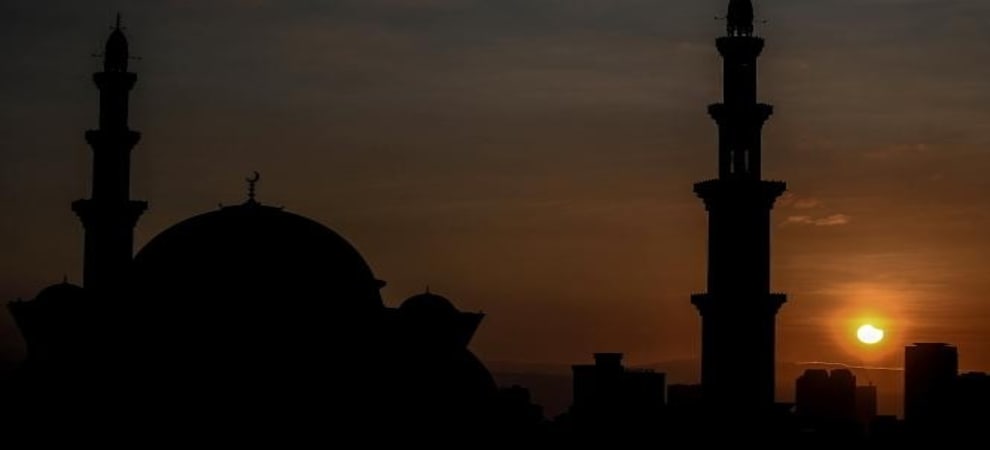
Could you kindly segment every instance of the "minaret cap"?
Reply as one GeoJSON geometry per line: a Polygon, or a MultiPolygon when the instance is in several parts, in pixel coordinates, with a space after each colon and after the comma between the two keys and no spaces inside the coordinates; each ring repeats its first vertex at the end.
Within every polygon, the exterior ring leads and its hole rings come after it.
{"type": "Polygon", "coordinates": [[[105,72],[127,72],[129,57],[128,42],[123,32],[123,28],[121,22],[121,16],[118,12],[115,26],[106,43],[104,55],[104,68],[105,72]]]}
{"type": "Polygon", "coordinates": [[[752,36],[754,28],[754,14],[752,2],[749,0],[730,0],[726,19],[729,36],[752,36]]]}

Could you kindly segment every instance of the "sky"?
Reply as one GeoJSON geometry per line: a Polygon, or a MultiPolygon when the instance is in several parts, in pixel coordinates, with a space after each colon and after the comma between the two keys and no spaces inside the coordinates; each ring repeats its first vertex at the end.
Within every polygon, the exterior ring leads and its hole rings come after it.
{"type": "MultiPolygon", "coordinates": [[[[32,297],[47,284],[81,280],[82,229],[68,204],[89,194],[90,153],[82,134],[97,123],[97,92],[90,77],[115,12],[123,13],[139,80],[132,97],[132,127],[144,134],[132,157],[133,197],[151,202],[136,231],[137,247],[181,219],[245,200],[245,177],[260,170],[259,200],[322,221],[352,242],[383,281],[386,303],[394,306],[429,286],[464,309],[488,314],[471,347],[488,363],[572,364],[587,361],[593,351],[622,351],[633,365],[698,358],[700,322],[689,295],[705,290],[706,214],[691,185],[716,175],[716,129],[705,108],[720,98],[720,63],[713,39],[724,32],[724,0],[210,0],[2,0],[0,9],[0,210],[0,301],[32,297]]],[[[990,194],[990,3],[983,0],[757,0],[758,33],[768,41],[760,66],[760,99],[777,107],[765,129],[764,176],[789,182],[789,192],[778,204],[773,217],[773,287],[790,296],[778,317],[778,360],[793,362],[820,361],[864,366],[899,367],[905,342],[942,341],[958,345],[964,370],[990,370],[990,194]],[[887,341],[870,349],[855,342],[855,326],[868,321],[887,329],[887,341]]],[[[17,360],[24,351],[6,309],[0,313],[0,359],[17,360]]]]}

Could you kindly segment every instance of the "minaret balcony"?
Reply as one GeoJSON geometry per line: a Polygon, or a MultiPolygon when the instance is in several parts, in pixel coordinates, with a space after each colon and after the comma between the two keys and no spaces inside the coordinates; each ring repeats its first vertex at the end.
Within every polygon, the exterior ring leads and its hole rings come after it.
{"type": "Polygon", "coordinates": [[[109,130],[100,129],[96,130],[90,130],[86,132],[85,136],[88,143],[96,152],[105,149],[122,149],[129,151],[133,149],[140,140],[141,134],[138,132],[126,129],[116,130],[109,130]]]}
{"type": "Polygon", "coordinates": [[[762,126],[774,112],[774,106],[760,103],[745,105],[729,105],[722,103],[717,103],[708,106],[708,114],[720,125],[727,123],[748,123],[754,126],[762,126]]]}
{"type": "Polygon", "coordinates": [[[742,294],[734,295],[718,295],[707,293],[691,295],[691,302],[698,310],[702,317],[709,313],[716,314],[730,313],[737,310],[742,311],[776,314],[787,301],[787,294],[772,293],[749,295],[742,294]]]}
{"type": "Polygon", "coordinates": [[[752,205],[752,207],[764,208],[768,210],[772,209],[776,199],[786,191],[786,182],[770,181],[746,178],[723,178],[705,181],[695,184],[694,191],[698,197],[704,200],[707,210],[724,205],[729,205],[736,207],[743,205],[752,205]]]}
{"type": "Polygon", "coordinates": [[[107,202],[90,199],[82,199],[72,202],[72,209],[80,219],[86,229],[103,226],[111,222],[133,228],[142,214],[148,209],[148,202],[130,200],[123,202],[107,202]]]}

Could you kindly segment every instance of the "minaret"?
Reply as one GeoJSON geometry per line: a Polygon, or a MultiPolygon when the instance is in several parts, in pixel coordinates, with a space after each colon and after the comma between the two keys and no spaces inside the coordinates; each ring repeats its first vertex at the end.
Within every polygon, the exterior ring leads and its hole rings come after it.
{"type": "Polygon", "coordinates": [[[730,0],[727,35],[717,39],[717,47],[724,60],[724,102],[710,105],[709,112],[719,128],[718,178],[696,184],[693,191],[703,200],[709,215],[707,294],[694,295],[691,299],[702,317],[702,385],[706,401],[718,410],[740,413],[757,413],[769,411],[774,402],[775,372],[775,316],[787,297],[770,292],[770,213],[775,201],[786,189],[786,183],[761,180],[761,134],[763,125],[773,112],[772,106],[757,102],[757,59],[764,46],[764,40],[753,35],[753,8],[750,0],[730,0]]]}
{"type": "Polygon", "coordinates": [[[93,78],[100,91],[100,108],[99,129],[86,131],[86,139],[93,151],[92,198],[75,201],[71,207],[82,221],[85,230],[84,271],[84,287],[97,293],[111,291],[120,284],[133,258],[133,230],[139,217],[147,209],[147,202],[130,200],[130,152],[140,139],[140,134],[130,129],[128,125],[129,94],[137,79],[136,75],[128,71],[129,56],[127,40],[123,33],[118,13],[116,24],[106,43],[103,71],[95,74],[93,78]]]}

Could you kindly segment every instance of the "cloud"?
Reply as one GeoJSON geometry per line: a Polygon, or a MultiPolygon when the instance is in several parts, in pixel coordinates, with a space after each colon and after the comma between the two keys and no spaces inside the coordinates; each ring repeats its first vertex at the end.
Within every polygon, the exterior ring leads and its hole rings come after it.
{"type": "Polygon", "coordinates": [[[781,207],[799,209],[814,209],[823,206],[823,202],[817,198],[800,196],[789,192],[787,192],[778,200],[777,204],[781,207]]]}
{"type": "Polygon", "coordinates": [[[794,363],[799,366],[828,366],[855,369],[890,371],[900,372],[905,370],[903,367],[888,367],[878,366],[852,365],[838,362],[816,361],[804,361],[794,363]]]}
{"type": "Polygon", "coordinates": [[[851,223],[851,217],[844,214],[834,214],[829,216],[817,217],[802,215],[792,216],[788,217],[784,223],[784,225],[788,225],[792,224],[799,225],[808,225],[822,227],[842,226],[851,223]]]}

